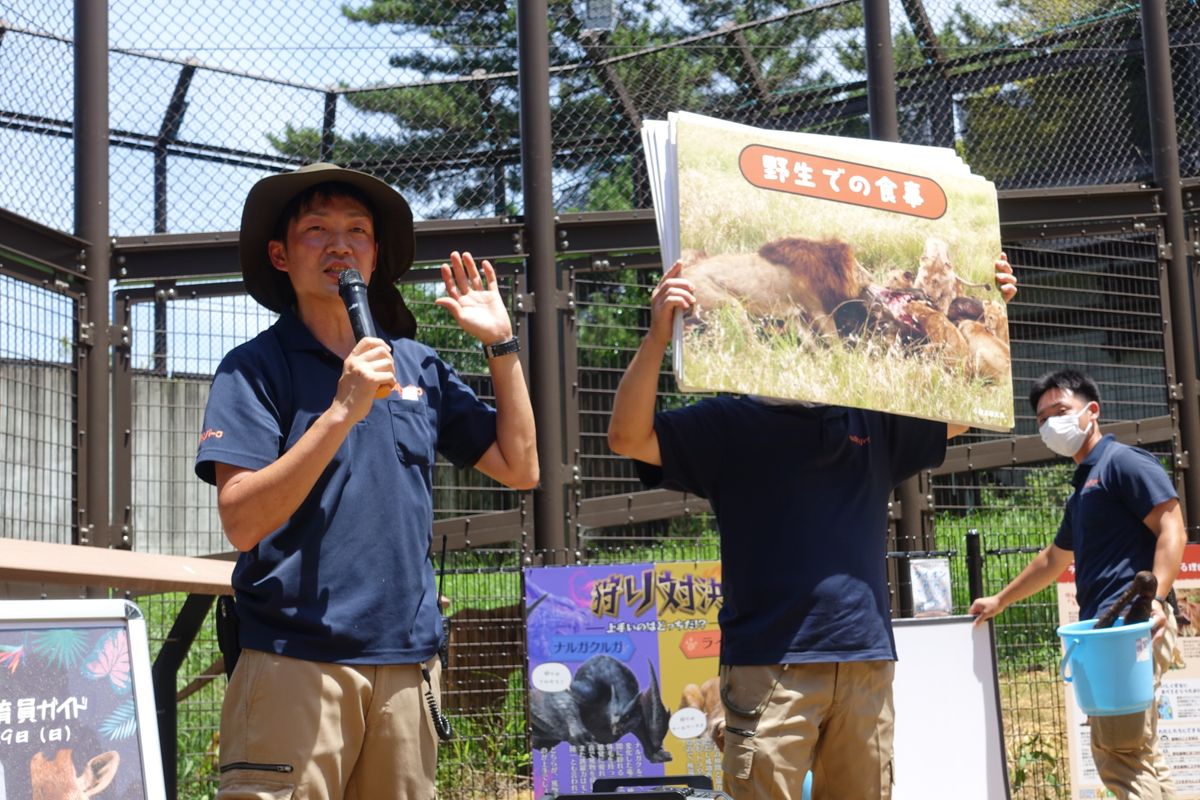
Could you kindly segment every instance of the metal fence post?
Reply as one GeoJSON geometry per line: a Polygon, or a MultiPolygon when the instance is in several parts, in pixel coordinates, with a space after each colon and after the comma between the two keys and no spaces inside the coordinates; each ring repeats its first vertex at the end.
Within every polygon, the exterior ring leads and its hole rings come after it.
{"type": "MultiPolygon", "coordinates": [[[[870,135],[874,139],[894,142],[899,140],[896,98],[896,92],[889,6],[888,0],[863,0],[865,46],[867,70],[867,93],[870,135]]],[[[925,504],[918,477],[906,481],[897,488],[897,495],[900,505],[900,514],[897,520],[897,540],[895,549],[899,551],[917,549],[923,545],[923,520],[925,504]]],[[[899,584],[903,590],[897,593],[898,612],[901,617],[912,616],[911,589],[908,585],[906,560],[898,566],[899,584]]]]}
{"type": "Polygon", "coordinates": [[[892,45],[889,0],[863,0],[868,112],[871,138],[889,141],[898,141],[898,127],[896,97],[895,71],[892,45]]]}
{"type": "Polygon", "coordinates": [[[154,184],[154,233],[164,233],[168,231],[168,149],[177,140],[188,105],[187,96],[197,65],[187,64],[182,67],[170,100],[164,113],[159,132],[152,145],[154,184]]]}
{"type": "Polygon", "coordinates": [[[103,547],[122,544],[112,531],[110,505],[111,487],[109,463],[110,445],[110,357],[109,279],[110,275],[108,187],[109,166],[108,151],[108,23],[107,2],[75,0],[74,11],[76,57],[74,67],[74,225],[76,235],[85,240],[84,266],[90,280],[87,286],[89,345],[85,345],[88,363],[86,393],[87,481],[79,542],[103,547]]]}
{"type": "Polygon", "coordinates": [[[968,529],[965,539],[966,559],[969,599],[973,601],[984,595],[983,584],[983,562],[981,537],[978,529],[968,529]]]}
{"type": "Polygon", "coordinates": [[[568,484],[563,417],[563,343],[560,276],[556,259],[555,217],[552,187],[553,143],[550,122],[549,52],[548,13],[546,0],[524,0],[517,4],[521,151],[525,233],[528,247],[527,266],[534,299],[530,336],[532,404],[537,422],[538,454],[542,478],[534,494],[534,538],[537,549],[558,550],[568,547],[571,528],[565,496],[568,484]]]}
{"type": "Polygon", "coordinates": [[[1164,254],[1168,267],[1168,297],[1173,325],[1169,337],[1175,356],[1175,375],[1167,375],[1178,414],[1183,452],[1175,465],[1184,471],[1184,511],[1190,511],[1189,541],[1200,541],[1200,473],[1189,464],[1191,454],[1200,455],[1200,410],[1198,403],[1195,324],[1182,193],[1167,17],[1165,3],[1160,0],[1142,0],[1141,17],[1155,180],[1161,192],[1169,251],[1164,254]]]}

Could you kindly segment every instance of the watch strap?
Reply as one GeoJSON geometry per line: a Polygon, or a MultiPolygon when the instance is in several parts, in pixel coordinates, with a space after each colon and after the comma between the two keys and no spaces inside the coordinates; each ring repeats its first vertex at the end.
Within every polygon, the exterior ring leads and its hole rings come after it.
{"type": "Polygon", "coordinates": [[[519,339],[515,337],[510,338],[496,343],[483,345],[484,354],[488,359],[509,354],[519,352],[521,348],[519,339]]]}

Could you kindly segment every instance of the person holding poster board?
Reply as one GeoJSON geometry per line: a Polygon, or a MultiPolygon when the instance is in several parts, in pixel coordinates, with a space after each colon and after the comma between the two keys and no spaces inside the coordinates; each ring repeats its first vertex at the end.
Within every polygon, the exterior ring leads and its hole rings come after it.
{"type": "MultiPolygon", "coordinates": [[[[1071,369],[1049,373],[1034,383],[1029,396],[1043,441],[1054,453],[1071,458],[1078,465],[1072,481],[1075,492],[1068,498],[1058,535],[998,594],[977,599],[970,608],[978,625],[1002,612],[1006,607],[1054,583],[1073,560],[1080,620],[1095,619],[1106,611],[1140,571],[1152,570],[1158,582],[1158,595],[1152,603],[1152,618],[1155,689],[1176,654],[1178,627],[1169,599],[1179,571],[1186,543],[1186,532],[1175,488],[1156,458],[1146,451],[1123,444],[1099,432],[1100,396],[1092,378],[1071,369]]],[[[1156,704],[1142,713],[1089,717],[1092,756],[1101,780],[1118,798],[1169,800],[1178,794],[1157,740],[1158,709],[1156,704]]]]}
{"type": "MultiPolygon", "coordinates": [[[[890,493],[902,481],[943,461],[947,439],[965,427],[868,410],[736,396],[710,398],[681,409],[655,414],[659,369],[672,337],[673,317],[696,304],[695,287],[674,264],[651,294],[651,326],[617,388],[608,435],[613,452],[633,458],[643,483],[691,492],[710,500],[720,530],[724,599],[721,611],[720,691],[726,712],[723,786],[734,797],[802,798],[804,775],[812,769],[814,800],[877,800],[891,797],[894,718],[892,688],[896,652],[891,623],[884,551],[890,493]]],[[[1016,291],[1016,280],[1003,254],[995,263],[997,285],[1007,301],[1016,291]]]]}
{"type": "Polygon", "coordinates": [[[529,490],[539,480],[533,416],[509,317],[490,264],[454,252],[441,269],[447,295],[437,301],[466,333],[483,342],[496,396],[496,410],[484,403],[430,348],[415,341],[415,321],[394,284],[413,262],[412,214],[402,195],[372,175],[319,163],[258,181],[245,199],[239,253],[247,290],[259,303],[281,315],[271,328],[227,354],[214,377],[195,466],[199,478],[214,484],[224,533],[241,554],[233,574],[242,651],[225,696],[221,724],[220,798],[276,797],[427,799],[434,795],[437,738],[451,735],[437,704],[442,627],[432,561],[432,475],[436,450],[460,467],[472,466],[509,487],[529,490]],[[365,296],[345,303],[338,289],[352,269],[365,296]]]}

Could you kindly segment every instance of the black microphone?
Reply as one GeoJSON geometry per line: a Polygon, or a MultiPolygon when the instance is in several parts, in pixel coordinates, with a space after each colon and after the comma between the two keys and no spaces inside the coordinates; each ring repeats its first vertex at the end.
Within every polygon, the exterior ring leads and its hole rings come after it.
{"type": "Polygon", "coordinates": [[[376,337],[376,332],[369,306],[368,295],[368,289],[359,271],[354,269],[346,269],[340,273],[338,278],[339,288],[339,293],[346,307],[351,325],[356,341],[368,337],[376,337]]]}

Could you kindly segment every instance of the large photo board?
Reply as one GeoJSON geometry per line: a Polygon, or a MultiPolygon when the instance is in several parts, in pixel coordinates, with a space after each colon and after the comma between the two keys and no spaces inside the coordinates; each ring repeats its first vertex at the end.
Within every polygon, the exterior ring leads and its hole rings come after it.
{"type": "Polygon", "coordinates": [[[679,258],[683,276],[695,284],[696,306],[677,322],[674,353],[675,376],[684,391],[721,391],[866,408],[1002,431],[1013,427],[1013,406],[1007,312],[994,280],[994,263],[1001,250],[995,186],[970,171],[952,149],[760,129],[681,112],[662,121],[647,121],[643,130],[665,268],[679,258]]]}

